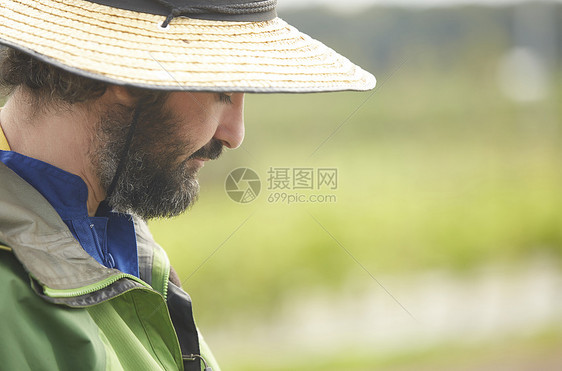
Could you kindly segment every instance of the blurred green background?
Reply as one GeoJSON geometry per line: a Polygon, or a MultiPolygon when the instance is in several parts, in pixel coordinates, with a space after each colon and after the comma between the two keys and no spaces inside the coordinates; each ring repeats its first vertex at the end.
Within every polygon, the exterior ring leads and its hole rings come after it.
{"type": "Polygon", "coordinates": [[[281,8],[280,16],[303,31],[318,38],[376,75],[379,83],[374,92],[301,95],[246,95],[246,138],[242,148],[230,152],[202,169],[200,201],[186,215],[170,220],[157,220],[149,223],[158,242],[164,246],[194,302],[197,321],[225,370],[562,370],[562,217],[561,76],[562,4],[533,2],[506,6],[405,7],[375,6],[344,12],[326,8],[281,8]],[[268,202],[278,190],[268,189],[269,168],[337,168],[337,190],[291,190],[287,193],[334,195],[334,202],[268,202]],[[261,178],[261,192],[253,202],[242,204],[232,201],[223,188],[229,172],[242,166],[254,170],[261,178]]]}

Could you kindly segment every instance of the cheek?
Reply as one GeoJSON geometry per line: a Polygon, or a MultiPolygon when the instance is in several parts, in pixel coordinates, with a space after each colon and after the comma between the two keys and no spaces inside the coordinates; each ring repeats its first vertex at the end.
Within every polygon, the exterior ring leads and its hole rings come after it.
{"type": "Polygon", "coordinates": [[[207,144],[215,135],[220,119],[220,112],[217,112],[215,94],[211,93],[186,93],[188,92],[172,95],[167,107],[173,111],[180,125],[179,132],[180,138],[195,151],[207,144]]]}
{"type": "Polygon", "coordinates": [[[215,122],[211,119],[206,118],[201,120],[194,120],[182,130],[185,143],[189,145],[192,152],[194,152],[198,150],[210,142],[214,136],[216,130],[216,126],[215,122]]]}

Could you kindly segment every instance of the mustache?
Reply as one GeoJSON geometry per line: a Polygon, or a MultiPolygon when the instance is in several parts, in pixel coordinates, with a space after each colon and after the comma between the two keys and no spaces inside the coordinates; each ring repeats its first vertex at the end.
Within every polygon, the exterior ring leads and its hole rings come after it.
{"type": "Polygon", "coordinates": [[[211,139],[211,141],[202,147],[191,155],[190,155],[188,159],[192,159],[196,158],[214,160],[218,158],[222,154],[224,145],[220,140],[216,139],[211,139]]]}

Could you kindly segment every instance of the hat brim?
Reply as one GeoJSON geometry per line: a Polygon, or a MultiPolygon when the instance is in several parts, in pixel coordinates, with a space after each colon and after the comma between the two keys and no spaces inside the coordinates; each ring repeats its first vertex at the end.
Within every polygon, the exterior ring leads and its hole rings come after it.
{"type": "Polygon", "coordinates": [[[0,9],[0,43],[23,50],[47,62],[84,76],[117,84],[164,90],[252,92],[320,92],[350,90],[371,90],[377,82],[373,76],[323,44],[302,33],[279,18],[261,22],[232,22],[203,20],[184,17],[174,18],[167,28],[162,28],[163,16],[124,10],[80,0],[3,0],[0,9]]]}

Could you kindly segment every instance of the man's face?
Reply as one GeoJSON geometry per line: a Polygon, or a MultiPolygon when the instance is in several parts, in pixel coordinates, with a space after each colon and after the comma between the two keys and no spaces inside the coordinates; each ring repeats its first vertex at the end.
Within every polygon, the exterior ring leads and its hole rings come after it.
{"type": "Polygon", "coordinates": [[[244,135],[243,116],[243,93],[232,94],[175,92],[168,95],[166,99],[152,104],[142,105],[136,104],[132,107],[123,105],[115,105],[102,116],[99,123],[100,128],[93,156],[93,162],[103,187],[108,190],[120,161],[124,161],[116,186],[108,201],[113,209],[120,212],[134,213],[144,218],[167,217],[178,215],[187,209],[196,200],[199,188],[197,173],[206,160],[218,158],[224,146],[235,149],[241,144],[244,135]],[[139,110],[137,124],[128,153],[124,155],[125,144],[135,110],[139,110]]]}

